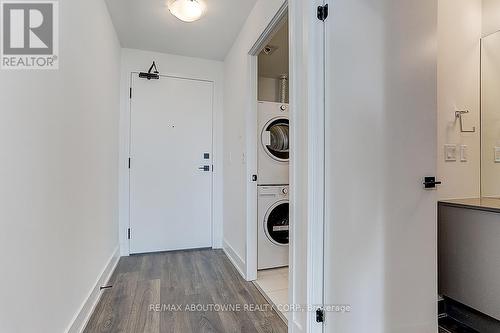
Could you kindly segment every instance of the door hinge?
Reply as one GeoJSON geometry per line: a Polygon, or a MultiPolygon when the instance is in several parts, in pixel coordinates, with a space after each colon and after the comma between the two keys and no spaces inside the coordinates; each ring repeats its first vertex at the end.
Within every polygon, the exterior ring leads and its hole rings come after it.
{"type": "Polygon", "coordinates": [[[321,323],[325,322],[324,321],[324,309],[320,308],[319,307],[316,311],[316,322],[321,323]]]}
{"type": "Polygon", "coordinates": [[[128,228],[128,235],[127,236],[130,241],[131,238],[131,230],[132,229],[128,228]]]}
{"type": "Polygon", "coordinates": [[[132,99],[132,89],[130,86],[129,95],[130,99],[132,99]]]}
{"type": "Polygon", "coordinates": [[[325,21],[328,16],[328,4],[326,4],[322,6],[318,6],[317,11],[317,18],[322,21],[325,21]]]}
{"type": "Polygon", "coordinates": [[[128,169],[132,168],[131,167],[131,158],[128,158],[128,169]]]}

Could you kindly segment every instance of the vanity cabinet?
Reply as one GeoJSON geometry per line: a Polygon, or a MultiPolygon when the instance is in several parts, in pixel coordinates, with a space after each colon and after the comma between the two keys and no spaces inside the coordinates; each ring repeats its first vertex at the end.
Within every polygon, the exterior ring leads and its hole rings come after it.
{"type": "Polygon", "coordinates": [[[439,293],[499,320],[500,320],[500,199],[467,199],[440,202],[438,206],[438,234],[439,240],[438,244],[439,272],[439,293]]]}

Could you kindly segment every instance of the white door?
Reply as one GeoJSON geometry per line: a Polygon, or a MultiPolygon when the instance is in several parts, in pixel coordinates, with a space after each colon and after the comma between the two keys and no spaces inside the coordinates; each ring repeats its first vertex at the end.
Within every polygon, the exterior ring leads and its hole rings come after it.
{"type": "Polygon", "coordinates": [[[208,247],[212,245],[212,115],[213,82],[161,76],[159,80],[140,79],[135,73],[132,79],[130,161],[130,253],[138,253],[208,247]]]}
{"type": "Polygon", "coordinates": [[[350,312],[346,313],[327,308],[324,326],[326,332],[359,333],[437,333],[436,191],[423,189],[423,177],[436,175],[436,40],[437,2],[433,0],[338,0],[329,2],[329,16],[325,22],[326,57],[325,160],[325,305],[350,305],[350,312]]]}

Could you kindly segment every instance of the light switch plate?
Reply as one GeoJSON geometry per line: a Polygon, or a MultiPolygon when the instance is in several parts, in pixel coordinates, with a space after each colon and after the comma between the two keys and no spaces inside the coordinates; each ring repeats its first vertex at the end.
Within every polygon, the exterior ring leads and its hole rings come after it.
{"type": "Polygon", "coordinates": [[[467,162],[468,158],[467,145],[461,145],[460,148],[460,161],[463,162],[467,162]]]}
{"type": "Polygon", "coordinates": [[[457,145],[453,144],[446,144],[445,147],[444,151],[445,157],[445,161],[450,161],[448,162],[456,161],[457,159],[457,145]]]}
{"type": "Polygon", "coordinates": [[[500,147],[495,147],[494,158],[494,162],[496,163],[500,163],[500,147]]]}

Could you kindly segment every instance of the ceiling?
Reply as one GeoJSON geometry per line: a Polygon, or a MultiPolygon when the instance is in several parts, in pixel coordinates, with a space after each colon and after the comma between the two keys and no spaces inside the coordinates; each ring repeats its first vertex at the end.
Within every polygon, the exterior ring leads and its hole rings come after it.
{"type": "Polygon", "coordinates": [[[275,49],[273,53],[267,56],[263,51],[259,54],[258,64],[260,77],[274,78],[278,78],[282,75],[289,75],[289,51],[288,28],[288,20],[284,19],[281,23],[281,27],[267,44],[269,46],[275,49]]]}
{"type": "Polygon", "coordinates": [[[170,14],[167,6],[168,0],[106,0],[108,8],[122,47],[195,57],[217,60],[223,60],[231,47],[246,19],[257,0],[202,0],[206,6],[206,12],[200,20],[190,23],[182,22],[170,14]]]}

